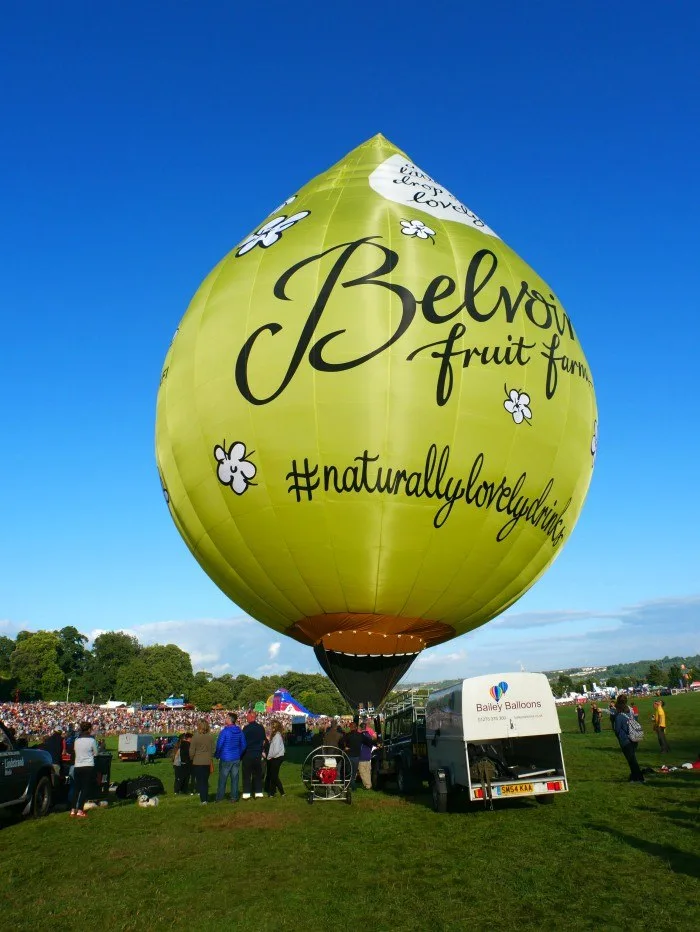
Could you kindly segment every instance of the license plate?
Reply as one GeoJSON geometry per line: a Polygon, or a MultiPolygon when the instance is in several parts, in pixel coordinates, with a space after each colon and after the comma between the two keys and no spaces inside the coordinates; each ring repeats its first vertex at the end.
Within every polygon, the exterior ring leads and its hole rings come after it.
{"type": "Polygon", "coordinates": [[[528,793],[532,793],[534,790],[533,784],[529,783],[517,783],[519,784],[505,785],[498,787],[499,795],[514,795],[528,793]]]}

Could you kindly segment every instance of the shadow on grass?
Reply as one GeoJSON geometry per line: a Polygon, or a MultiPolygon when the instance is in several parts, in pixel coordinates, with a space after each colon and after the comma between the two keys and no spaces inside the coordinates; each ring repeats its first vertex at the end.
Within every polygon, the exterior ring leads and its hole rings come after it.
{"type": "Polygon", "coordinates": [[[654,806],[638,806],[640,811],[649,813],[660,817],[670,821],[680,828],[688,829],[695,832],[700,832],[700,823],[698,819],[698,814],[696,810],[700,807],[700,802],[693,801],[685,803],[677,803],[681,808],[671,809],[652,807],[654,806]]]}
{"type": "Polygon", "coordinates": [[[655,843],[620,831],[611,827],[593,823],[588,823],[587,827],[595,831],[609,835],[613,838],[647,854],[658,858],[668,864],[674,873],[685,875],[694,879],[700,879],[700,856],[682,851],[672,845],[655,843]]]}

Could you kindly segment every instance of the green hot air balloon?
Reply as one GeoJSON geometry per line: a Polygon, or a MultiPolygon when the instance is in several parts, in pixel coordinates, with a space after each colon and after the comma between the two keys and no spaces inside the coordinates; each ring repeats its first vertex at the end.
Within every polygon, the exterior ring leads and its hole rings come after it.
{"type": "Polygon", "coordinates": [[[555,293],[479,217],[379,134],[299,190],[235,247],[206,277],[180,324],[164,363],[157,404],[156,449],[158,467],[173,520],[200,565],[231,599],[264,625],[313,647],[320,662],[351,704],[379,703],[421,650],[481,626],[514,603],[548,567],[571,533],[583,505],[596,453],[597,413],[591,374],[572,324],[555,293]]]}

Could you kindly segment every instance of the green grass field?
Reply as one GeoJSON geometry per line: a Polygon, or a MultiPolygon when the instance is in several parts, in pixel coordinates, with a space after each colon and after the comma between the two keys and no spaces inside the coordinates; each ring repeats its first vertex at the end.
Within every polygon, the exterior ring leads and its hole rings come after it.
{"type": "MultiPolygon", "coordinates": [[[[375,930],[491,930],[497,928],[572,930],[688,929],[696,924],[700,899],[700,773],[681,771],[665,776],[653,775],[644,787],[627,783],[628,769],[606,720],[601,734],[578,734],[573,708],[561,710],[564,750],[571,790],[549,806],[514,800],[499,805],[494,813],[465,807],[442,816],[432,812],[428,790],[405,799],[389,792],[356,792],[352,807],[340,802],[306,803],[298,764],[286,760],[281,775],[289,794],[284,798],[201,806],[196,797],[164,796],[156,809],[126,804],[95,812],[80,823],[63,814],[8,825],[0,832],[2,927],[8,930],[51,928],[70,930],[190,929],[308,930],[365,928],[375,930]]],[[[700,750],[700,694],[667,699],[669,764],[694,760],[700,750]]],[[[647,735],[638,754],[643,767],[662,763],[649,721],[651,700],[638,703],[647,735]]],[[[111,773],[115,781],[142,772],[141,765],[115,762],[111,773]]],[[[150,768],[172,789],[172,767],[164,761],[150,768]]]]}

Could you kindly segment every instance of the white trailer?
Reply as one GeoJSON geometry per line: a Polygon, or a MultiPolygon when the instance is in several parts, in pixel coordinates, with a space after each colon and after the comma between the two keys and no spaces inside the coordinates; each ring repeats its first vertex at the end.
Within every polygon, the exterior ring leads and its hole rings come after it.
{"type": "Polygon", "coordinates": [[[546,675],[520,672],[474,677],[429,695],[426,709],[426,732],[429,771],[435,810],[446,812],[450,791],[465,791],[471,801],[482,800],[490,806],[493,800],[517,797],[533,797],[540,802],[551,801],[555,795],[569,790],[561,747],[560,728],[556,705],[546,675]]]}
{"type": "Polygon", "coordinates": [[[139,760],[143,758],[145,749],[155,740],[151,734],[138,734],[132,733],[119,735],[118,744],[118,756],[120,761],[133,760],[139,760]]]}

